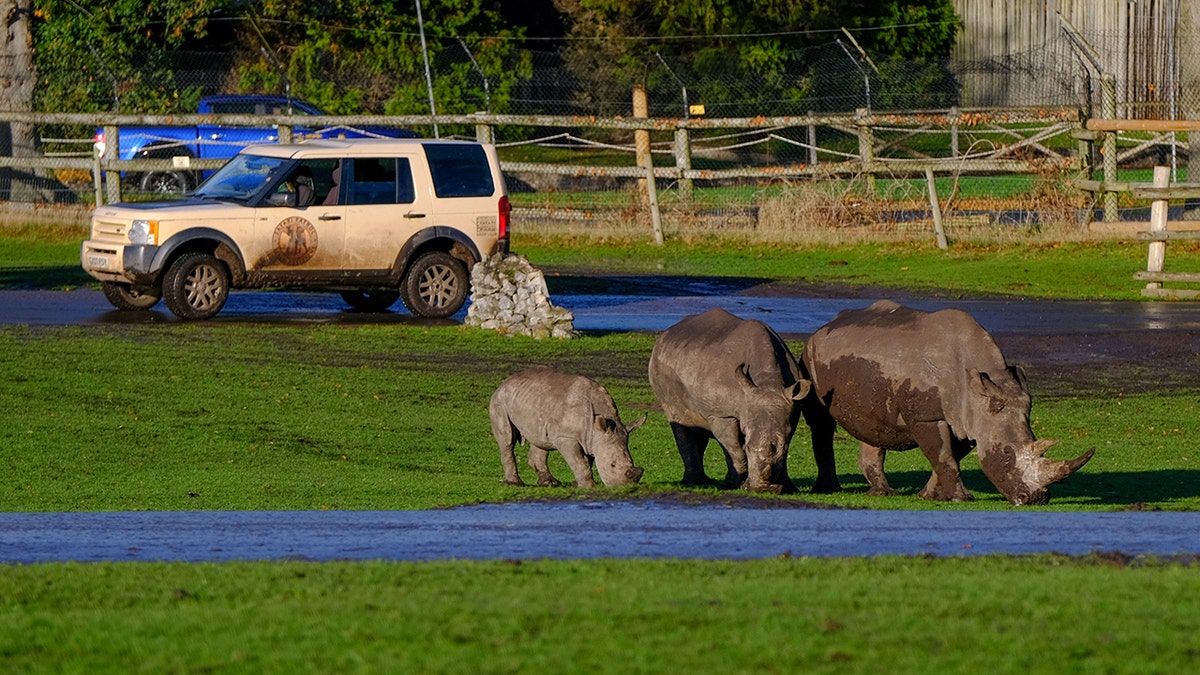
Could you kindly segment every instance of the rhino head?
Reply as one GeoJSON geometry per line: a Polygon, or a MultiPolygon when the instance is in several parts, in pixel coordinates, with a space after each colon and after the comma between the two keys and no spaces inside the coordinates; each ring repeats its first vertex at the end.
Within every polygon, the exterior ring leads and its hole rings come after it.
{"type": "Polygon", "coordinates": [[[787,464],[788,447],[800,416],[800,404],[810,391],[812,383],[805,378],[789,386],[759,386],[751,376],[749,369],[743,365],[736,371],[742,392],[742,407],[738,414],[738,423],[746,458],[747,474],[743,487],[748,490],[790,494],[796,490],[788,475],[787,464]]]}
{"type": "Polygon", "coordinates": [[[1001,377],[998,384],[985,373],[971,372],[972,397],[981,408],[982,416],[976,416],[976,428],[985,432],[977,435],[977,452],[983,472],[1007,500],[1016,505],[1031,505],[1046,504],[1049,500],[1048,486],[1065,479],[1088,462],[1094,454],[1094,448],[1071,460],[1051,460],[1044,456],[1057,440],[1035,439],[1029,421],[1031,402],[1023,370],[1018,367],[1011,367],[1007,370],[1012,377],[1001,377]]]}
{"type": "Polygon", "coordinates": [[[647,420],[647,414],[626,426],[617,418],[594,414],[592,428],[587,450],[604,485],[615,486],[630,484],[639,482],[644,472],[644,468],[635,466],[628,449],[628,438],[630,433],[642,425],[647,420]]]}

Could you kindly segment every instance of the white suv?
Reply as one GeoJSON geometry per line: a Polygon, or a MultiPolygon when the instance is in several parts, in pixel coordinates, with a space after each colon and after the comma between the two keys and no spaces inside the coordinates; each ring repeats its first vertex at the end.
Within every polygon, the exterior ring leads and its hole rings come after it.
{"type": "Polygon", "coordinates": [[[96,207],[89,239],[81,244],[82,269],[101,281],[105,297],[119,310],[147,310],[162,299],[174,314],[185,319],[208,319],[222,310],[231,288],[292,287],[336,290],[356,310],[383,311],[400,299],[414,315],[445,318],[460,310],[467,297],[470,268],[485,257],[508,251],[510,207],[494,147],[473,142],[417,139],[317,140],[296,144],[249,146],[181,201],[119,204],[96,207]]]}

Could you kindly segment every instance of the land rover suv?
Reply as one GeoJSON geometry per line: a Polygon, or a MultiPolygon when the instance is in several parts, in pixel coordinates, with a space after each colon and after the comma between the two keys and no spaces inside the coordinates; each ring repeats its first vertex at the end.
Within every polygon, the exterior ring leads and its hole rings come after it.
{"type": "Polygon", "coordinates": [[[418,139],[313,140],[296,144],[248,146],[181,201],[118,204],[95,208],[90,238],[81,244],[82,269],[100,281],[105,296],[118,310],[147,310],[162,300],[177,317],[196,320],[211,318],[223,308],[231,288],[300,287],[335,290],[354,310],[383,311],[399,300],[416,316],[447,317],[458,311],[467,299],[470,267],[485,257],[508,249],[510,208],[494,147],[473,142],[418,139]]]}

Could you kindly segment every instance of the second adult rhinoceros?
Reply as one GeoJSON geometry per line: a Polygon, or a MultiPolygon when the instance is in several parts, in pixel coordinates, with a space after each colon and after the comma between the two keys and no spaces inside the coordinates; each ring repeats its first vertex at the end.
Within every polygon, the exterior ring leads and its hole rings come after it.
{"type": "Polygon", "coordinates": [[[546,367],[535,367],[516,373],[505,380],[494,393],[488,406],[492,432],[498,445],[506,484],[523,485],[517,469],[514,446],[523,441],[529,442],[528,464],[538,473],[538,485],[559,485],[548,469],[548,452],[557,449],[574,474],[576,486],[594,488],[593,465],[605,485],[612,486],[639,482],[644,468],[635,466],[628,450],[628,435],[646,421],[646,415],[628,426],[621,422],[611,396],[600,384],[587,377],[565,373],[546,367]]]}
{"type": "Polygon", "coordinates": [[[798,365],[782,339],[767,325],[757,320],[743,320],[719,308],[685,318],[658,336],[649,364],[649,382],[668,419],[684,465],[683,485],[711,484],[704,468],[703,457],[708,441],[714,437],[724,450],[727,467],[726,486],[756,491],[795,492],[795,487],[787,473],[787,449],[799,418],[799,403],[809,392],[809,382],[801,377],[798,365]]]}
{"type": "Polygon", "coordinates": [[[864,309],[843,311],[809,338],[801,362],[812,383],[812,394],[803,411],[810,429],[819,474],[813,491],[839,491],[833,456],[833,434],[838,423],[860,442],[859,466],[870,485],[870,494],[896,494],[884,475],[885,452],[920,447],[933,467],[933,474],[919,495],[930,500],[972,500],[961,480],[958,462],[975,447],[984,473],[1006,499],[1017,505],[1048,502],[1048,486],[1069,476],[1091,459],[1094,449],[1066,462],[1043,457],[1055,440],[1036,440],[1030,426],[1031,399],[1023,370],[1009,365],[992,338],[967,312],[954,309],[926,312],[881,300],[864,309]]]}

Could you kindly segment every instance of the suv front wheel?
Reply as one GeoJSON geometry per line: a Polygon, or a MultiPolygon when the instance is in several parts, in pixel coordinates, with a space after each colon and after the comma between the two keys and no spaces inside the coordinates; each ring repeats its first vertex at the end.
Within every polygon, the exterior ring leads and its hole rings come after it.
{"type": "Polygon", "coordinates": [[[215,316],[224,306],[230,290],[230,276],[225,264],[208,253],[193,252],[183,254],[171,264],[163,278],[162,292],[164,302],[173,313],[182,319],[203,320],[215,316]]]}
{"type": "Polygon", "coordinates": [[[401,285],[401,297],[405,305],[414,315],[431,318],[443,318],[451,316],[461,308],[466,300],[469,282],[467,271],[462,262],[445,252],[436,251],[423,254],[414,261],[401,285]]]}

